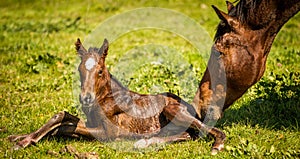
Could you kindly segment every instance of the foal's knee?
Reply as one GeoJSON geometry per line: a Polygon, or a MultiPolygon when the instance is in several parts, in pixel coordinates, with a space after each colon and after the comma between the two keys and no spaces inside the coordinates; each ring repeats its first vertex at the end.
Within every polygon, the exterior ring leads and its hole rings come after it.
{"type": "Polygon", "coordinates": [[[50,120],[50,122],[55,123],[60,123],[65,124],[63,123],[67,124],[69,123],[71,124],[75,124],[79,122],[80,120],[79,118],[65,111],[61,111],[59,112],[53,116],[50,120]]]}
{"type": "Polygon", "coordinates": [[[57,113],[58,114],[53,115],[51,119],[50,120],[50,121],[55,122],[62,122],[62,121],[64,118],[66,112],[65,111],[61,111],[57,113]]]}

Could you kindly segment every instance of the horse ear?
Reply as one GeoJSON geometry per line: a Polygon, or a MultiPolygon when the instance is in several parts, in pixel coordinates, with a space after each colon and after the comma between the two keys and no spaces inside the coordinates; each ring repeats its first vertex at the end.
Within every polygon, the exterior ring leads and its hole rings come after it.
{"type": "Polygon", "coordinates": [[[80,56],[85,55],[83,54],[87,53],[87,51],[83,46],[79,38],[78,38],[75,44],[76,49],[79,55],[80,56]]]}
{"type": "Polygon", "coordinates": [[[107,39],[104,39],[103,43],[101,47],[102,48],[100,48],[98,53],[103,57],[105,58],[108,52],[109,44],[107,39]]]}
{"type": "Polygon", "coordinates": [[[213,5],[212,6],[219,18],[231,27],[232,29],[237,30],[238,30],[238,29],[240,25],[239,26],[239,21],[235,18],[230,16],[230,15],[227,14],[222,11],[221,11],[216,7],[213,5]]]}
{"type": "Polygon", "coordinates": [[[228,1],[226,1],[228,14],[233,8],[234,8],[234,7],[233,3],[232,3],[228,1]]]}

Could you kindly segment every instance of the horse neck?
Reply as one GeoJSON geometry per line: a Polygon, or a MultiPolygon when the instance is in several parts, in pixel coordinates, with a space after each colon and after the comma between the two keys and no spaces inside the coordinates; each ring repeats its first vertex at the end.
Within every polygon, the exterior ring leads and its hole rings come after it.
{"type": "Polygon", "coordinates": [[[115,96],[116,92],[124,91],[128,91],[127,88],[122,85],[114,76],[109,73],[108,78],[109,79],[105,85],[106,86],[104,86],[99,89],[98,88],[97,96],[98,102],[100,99],[100,101],[106,98],[110,98],[111,96],[115,96]]]}
{"type": "Polygon", "coordinates": [[[128,91],[128,89],[121,84],[114,76],[110,74],[111,83],[110,83],[112,91],[128,91]]]}

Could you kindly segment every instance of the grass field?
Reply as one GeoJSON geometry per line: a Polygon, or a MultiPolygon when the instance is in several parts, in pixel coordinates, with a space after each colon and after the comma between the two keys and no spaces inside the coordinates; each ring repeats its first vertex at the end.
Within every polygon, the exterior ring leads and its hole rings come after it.
{"type": "MultiPolygon", "coordinates": [[[[224,11],[226,7],[224,0],[214,0],[209,2],[202,0],[195,1],[191,0],[178,1],[174,0],[150,1],[91,1],[33,1],[25,0],[17,1],[9,0],[0,2],[0,89],[0,158],[74,158],[73,154],[60,152],[66,145],[72,145],[79,153],[94,152],[101,158],[210,158],[210,148],[213,142],[211,138],[206,138],[162,146],[159,150],[144,152],[124,152],[111,148],[111,143],[101,143],[97,141],[88,141],[81,139],[72,139],[48,137],[41,140],[38,144],[19,151],[11,151],[12,144],[7,139],[8,135],[29,133],[37,129],[56,113],[65,110],[76,115],[80,115],[78,100],[78,94],[74,93],[74,75],[78,59],[74,48],[74,44],[77,38],[86,39],[102,22],[111,17],[140,7],[158,7],[165,8],[179,12],[193,19],[206,30],[209,36],[213,37],[215,29],[219,21],[210,5],[214,4],[224,11]]],[[[268,58],[267,68],[263,78],[225,112],[225,116],[215,125],[226,133],[225,150],[213,158],[300,158],[300,152],[300,60],[300,15],[299,13],[282,28],[275,40],[268,58]]],[[[190,43],[178,35],[168,31],[148,28],[134,31],[124,34],[111,43],[107,63],[109,69],[121,82],[132,90],[142,93],[154,93],[168,91],[178,94],[187,101],[191,102],[205,68],[206,62],[205,57],[190,43]],[[161,58],[166,53],[174,54],[168,61],[158,64],[150,63],[144,64],[140,61],[150,59],[150,55],[158,53],[161,58]],[[120,68],[139,66],[132,72],[119,72],[120,68]],[[145,56],[135,57],[135,52],[145,56]]],[[[99,37],[97,44],[102,44],[103,37],[99,37]]],[[[121,27],[129,24],[119,23],[117,27],[121,27]]],[[[158,14],[158,19],[171,17],[162,17],[158,14]]]]}

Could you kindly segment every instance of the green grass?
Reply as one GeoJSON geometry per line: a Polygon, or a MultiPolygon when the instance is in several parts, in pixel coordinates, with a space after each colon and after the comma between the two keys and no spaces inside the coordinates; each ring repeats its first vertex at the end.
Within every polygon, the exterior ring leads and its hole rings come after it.
{"type": "MultiPolygon", "coordinates": [[[[65,145],[71,145],[81,152],[96,152],[100,158],[209,158],[212,139],[207,138],[162,146],[159,150],[144,152],[124,152],[113,149],[110,145],[115,143],[102,143],[95,141],[88,141],[81,139],[72,139],[48,137],[42,140],[38,144],[19,151],[10,151],[12,144],[8,142],[7,135],[30,133],[41,126],[58,111],[65,110],[75,115],[81,113],[78,109],[78,94],[73,94],[73,73],[77,72],[76,67],[77,56],[74,47],[74,43],[79,36],[83,40],[102,22],[112,16],[141,7],[162,7],[177,11],[192,18],[207,30],[208,34],[212,37],[219,20],[209,5],[214,4],[225,10],[225,2],[218,0],[208,2],[203,0],[197,1],[188,0],[180,1],[99,1],[40,1],[34,2],[25,0],[19,1],[0,1],[0,41],[0,120],[0,158],[71,158],[75,157],[67,153],[62,153],[57,156],[48,154],[49,149],[58,153],[65,145]]],[[[254,86],[238,101],[225,111],[225,115],[216,125],[227,134],[225,150],[217,155],[216,158],[296,158],[300,156],[300,133],[299,129],[300,109],[299,97],[300,93],[300,14],[296,14],[282,29],[275,40],[268,59],[266,72],[261,81],[254,86]]],[[[127,33],[119,38],[111,44],[107,60],[107,64],[112,73],[118,77],[122,83],[132,90],[144,93],[154,93],[168,91],[178,94],[190,103],[197,88],[197,83],[204,71],[206,62],[193,46],[182,38],[170,32],[152,29],[146,29],[127,33]],[[156,53],[161,57],[166,53],[175,54],[168,61],[157,64],[150,63],[142,64],[143,56],[155,59],[156,53]],[[118,72],[119,68],[132,67],[136,65],[141,66],[132,72],[118,72]],[[141,53],[138,59],[134,58],[135,53],[141,53]]],[[[100,44],[103,39],[98,39],[100,44]]]]}

